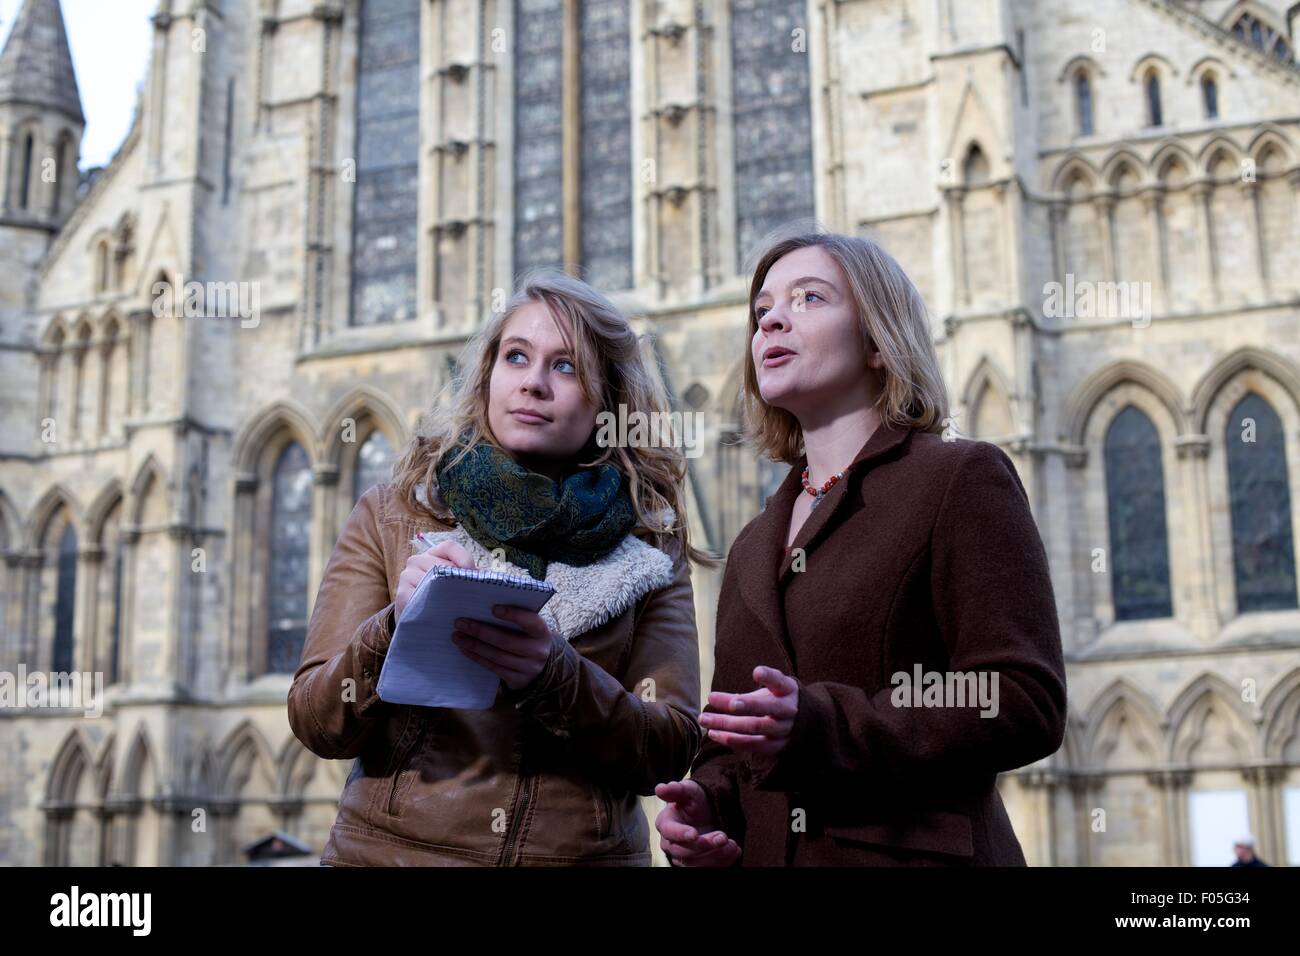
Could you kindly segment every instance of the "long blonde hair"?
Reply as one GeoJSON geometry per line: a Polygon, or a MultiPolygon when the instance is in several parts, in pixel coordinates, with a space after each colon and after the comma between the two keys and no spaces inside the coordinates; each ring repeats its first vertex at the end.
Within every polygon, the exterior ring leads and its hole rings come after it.
{"type": "MultiPolygon", "coordinates": [[[[652,413],[666,414],[669,402],[661,384],[649,374],[642,359],[640,339],[622,312],[602,293],[581,280],[554,269],[531,271],[500,313],[491,316],[467,343],[452,385],[449,403],[435,402],[393,469],[394,491],[414,510],[432,513],[437,470],[445,455],[449,465],[458,462],[481,441],[503,450],[487,423],[490,380],[505,325],[519,309],[531,303],[545,304],[571,352],[582,394],[599,409],[643,413],[650,422],[652,413]]],[[[611,462],[626,478],[637,521],[633,533],[661,548],[675,540],[689,560],[711,566],[717,558],[690,545],[683,487],[687,468],[682,450],[669,444],[599,447],[595,429],[574,464],[583,468],[611,462]],[[676,518],[666,525],[664,511],[670,507],[676,518]]]]}
{"type": "Polygon", "coordinates": [[[823,248],[843,269],[856,310],[864,346],[878,348],[884,360],[883,385],[876,406],[883,424],[896,428],[910,428],[928,432],[942,432],[949,414],[947,393],[931,335],[927,309],[921,295],[896,260],[875,241],[867,238],[820,232],[806,232],[770,241],[759,255],[750,287],[743,392],[746,436],[758,452],[792,465],[804,453],[802,429],[792,413],[764,402],[759,389],[750,345],[759,327],[754,303],[773,264],[791,251],[812,246],[823,248]]]}

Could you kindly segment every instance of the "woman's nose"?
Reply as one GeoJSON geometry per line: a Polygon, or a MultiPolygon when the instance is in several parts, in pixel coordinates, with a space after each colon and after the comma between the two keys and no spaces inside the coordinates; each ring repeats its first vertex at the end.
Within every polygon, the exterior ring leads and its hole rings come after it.
{"type": "Polygon", "coordinates": [[[774,306],[768,310],[764,316],[759,320],[759,327],[765,333],[769,333],[774,330],[789,328],[789,321],[783,310],[780,306],[774,306]]]}

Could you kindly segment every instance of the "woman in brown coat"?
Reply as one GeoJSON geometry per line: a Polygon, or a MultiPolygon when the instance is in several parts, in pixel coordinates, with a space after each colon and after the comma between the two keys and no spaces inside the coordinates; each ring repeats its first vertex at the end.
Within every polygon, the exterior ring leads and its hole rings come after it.
{"type": "Polygon", "coordinates": [[[603,443],[597,424],[602,409],[641,414],[663,411],[663,395],[643,365],[636,334],[607,298],[577,279],[553,273],[536,276],[472,339],[463,379],[395,468],[394,482],[368,490],[347,520],[321,582],[301,661],[289,693],[289,722],[302,743],[325,759],[355,758],[321,862],[333,865],[649,865],[649,829],[637,798],[686,772],[700,742],[698,649],[688,560],[703,556],[688,544],[682,505],[683,455],[669,444],[624,447],[603,443]],[[540,614],[520,608],[493,609],[523,633],[480,621],[459,621],[458,648],[500,678],[498,697],[489,710],[416,707],[385,702],[376,687],[395,627],[422,577],[435,564],[485,568],[547,580],[557,590],[540,614]]]}
{"type": "Polygon", "coordinates": [[[996,775],[1054,753],[1064,737],[1066,698],[1062,650],[1046,556],[1015,468],[996,445],[951,437],[944,389],[922,298],[896,262],[869,239],[811,233],[777,242],[760,259],[750,289],[750,352],[745,371],[746,417],[758,450],[793,466],[782,485],[736,539],[728,558],[719,602],[713,691],[700,721],[709,735],[688,780],[662,785],[656,793],[669,804],[656,820],[663,848],[674,865],[1023,865],[1025,860],[995,787],[996,775]]]}

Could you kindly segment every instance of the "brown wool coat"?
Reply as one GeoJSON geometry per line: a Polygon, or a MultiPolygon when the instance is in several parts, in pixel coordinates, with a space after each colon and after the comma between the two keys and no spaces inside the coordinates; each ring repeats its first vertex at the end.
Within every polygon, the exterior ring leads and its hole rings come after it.
{"type": "Polygon", "coordinates": [[[1058,750],[1066,721],[1066,687],[1058,620],[1046,557],[1022,484],[1009,458],[993,444],[877,428],[846,473],[804,523],[789,555],[783,550],[806,459],[796,464],[762,512],[740,533],[728,557],[718,610],[714,691],[751,692],[754,666],[772,665],[800,681],[798,713],[787,746],[777,758],[744,757],[709,740],[695,761],[692,777],[704,787],[724,828],[743,847],[742,865],[1025,865],[1023,854],[995,786],[996,774],[1031,763],[1058,750]],[[917,664],[926,672],[996,672],[997,716],[981,716],[981,705],[904,707],[893,704],[896,672],[912,675],[917,664]],[[801,548],[805,567],[793,570],[801,548]]]}

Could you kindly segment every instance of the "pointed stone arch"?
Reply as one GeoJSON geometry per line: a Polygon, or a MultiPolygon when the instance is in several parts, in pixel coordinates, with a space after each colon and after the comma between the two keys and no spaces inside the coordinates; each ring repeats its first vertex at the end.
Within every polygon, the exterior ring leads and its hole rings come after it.
{"type": "Polygon", "coordinates": [[[270,794],[276,793],[277,775],[277,761],[266,738],[251,720],[245,719],[234,727],[217,749],[215,756],[216,784],[216,795],[226,799],[238,799],[255,775],[260,772],[261,778],[258,782],[263,784],[270,794]]]}
{"type": "Polygon", "coordinates": [[[1082,446],[1090,417],[1107,393],[1121,384],[1132,383],[1152,393],[1167,410],[1179,435],[1187,433],[1187,417],[1179,390],[1172,380],[1151,366],[1131,360],[1118,360],[1107,365],[1095,372],[1077,388],[1065,405],[1065,432],[1063,437],[1075,446],[1082,446]]]}
{"type": "Polygon", "coordinates": [[[1087,767],[1094,770],[1106,768],[1126,737],[1138,753],[1149,759],[1136,762],[1136,766],[1151,766],[1159,762],[1163,753],[1163,724],[1156,707],[1147,695],[1124,677],[1112,682],[1093,702],[1084,721],[1082,755],[1087,767]]]}
{"type": "Polygon", "coordinates": [[[1182,143],[1170,141],[1163,144],[1153,155],[1149,164],[1152,181],[1164,184],[1168,179],[1172,168],[1179,167],[1188,180],[1195,175],[1198,167],[1193,155],[1182,143]]]}
{"type": "Polygon", "coordinates": [[[1126,172],[1131,173],[1136,181],[1135,190],[1150,185],[1150,177],[1146,162],[1135,152],[1127,148],[1120,148],[1107,157],[1100,171],[1100,175],[1109,189],[1118,190],[1120,177],[1126,172]]]}
{"type": "Polygon", "coordinates": [[[1279,127],[1273,124],[1265,124],[1255,132],[1245,150],[1255,162],[1257,167],[1262,170],[1268,166],[1267,157],[1271,151],[1276,151],[1281,156],[1281,165],[1283,169],[1292,167],[1295,163],[1295,149],[1288,135],[1279,127]]]}
{"type": "Polygon", "coordinates": [[[136,470],[135,476],[132,480],[128,497],[128,513],[131,524],[138,527],[147,523],[145,518],[153,518],[156,525],[158,517],[167,522],[171,514],[171,490],[164,469],[152,451],[136,470]]]}
{"type": "Polygon", "coordinates": [[[47,544],[46,539],[50,524],[64,509],[80,541],[84,540],[85,525],[82,508],[73,494],[61,484],[56,484],[47,490],[32,509],[27,524],[29,531],[28,548],[32,550],[40,549],[47,544]]]}
{"type": "Polygon", "coordinates": [[[125,501],[125,492],[119,479],[113,478],[98,494],[86,510],[85,523],[87,535],[87,542],[100,542],[106,521],[111,514],[114,508],[125,501]]]}
{"type": "Polygon", "coordinates": [[[1013,392],[1007,378],[1000,368],[988,355],[981,357],[968,379],[962,394],[962,407],[966,412],[965,433],[978,438],[986,434],[991,437],[1008,437],[1019,432],[1012,398],[1013,392]],[[1003,410],[1008,428],[1003,431],[991,430],[980,426],[979,421],[986,409],[994,411],[1003,410]],[[985,404],[992,399],[1000,404],[991,408],[985,404]]]}
{"type": "Polygon", "coordinates": [[[1290,398],[1300,413],[1300,371],[1282,355],[1252,346],[1246,346],[1236,350],[1216,364],[1198,383],[1193,390],[1191,404],[1192,427],[1199,433],[1205,433],[1209,413],[1219,392],[1241,373],[1251,370],[1255,370],[1272,379],[1290,398]]]}
{"type": "Polygon", "coordinates": [[[146,800],[155,795],[144,792],[147,783],[152,782],[155,790],[161,789],[161,766],[157,758],[146,724],[142,721],[136,728],[123,761],[121,775],[114,781],[118,795],[124,798],[146,800]]]}
{"type": "Polygon", "coordinates": [[[1220,674],[1206,672],[1193,679],[1176,697],[1168,709],[1169,743],[1168,760],[1175,765],[1184,766],[1193,763],[1196,750],[1208,739],[1207,728],[1212,721],[1221,721],[1237,759],[1228,763],[1253,762],[1259,757],[1259,742],[1255,727],[1258,716],[1248,712],[1246,706],[1240,702],[1240,691],[1231,687],[1220,674]]]}
{"type": "Polygon", "coordinates": [[[389,396],[372,386],[365,384],[354,387],[336,401],[321,419],[321,430],[317,438],[318,447],[323,450],[322,461],[338,465],[343,444],[340,423],[347,418],[355,419],[359,424],[368,419],[383,431],[396,450],[409,439],[409,432],[395,403],[389,396]]]}
{"type": "Polygon", "coordinates": [[[1226,135],[1216,135],[1203,146],[1198,153],[1196,171],[1203,176],[1211,176],[1214,165],[1221,158],[1225,158],[1235,167],[1239,174],[1243,153],[1239,145],[1226,135]]]}
{"type": "Polygon", "coordinates": [[[237,477],[256,476],[267,447],[279,435],[286,434],[302,445],[314,467],[322,460],[316,438],[319,430],[313,426],[310,413],[302,406],[289,400],[281,400],[255,414],[238,435],[234,443],[232,456],[237,477]]]}
{"type": "Polygon", "coordinates": [[[1092,192],[1098,189],[1101,179],[1098,171],[1091,162],[1081,155],[1076,154],[1070,156],[1061,163],[1053,177],[1051,188],[1052,192],[1065,194],[1076,179],[1080,179],[1086,184],[1088,192],[1092,192]]]}
{"type": "Polygon", "coordinates": [[[1276,683],[1263,700],[1262,747],[1265,760],[1294,764],[1300,757],[1300,696],[1300,666],[1285,675],[1276,683]]]}

